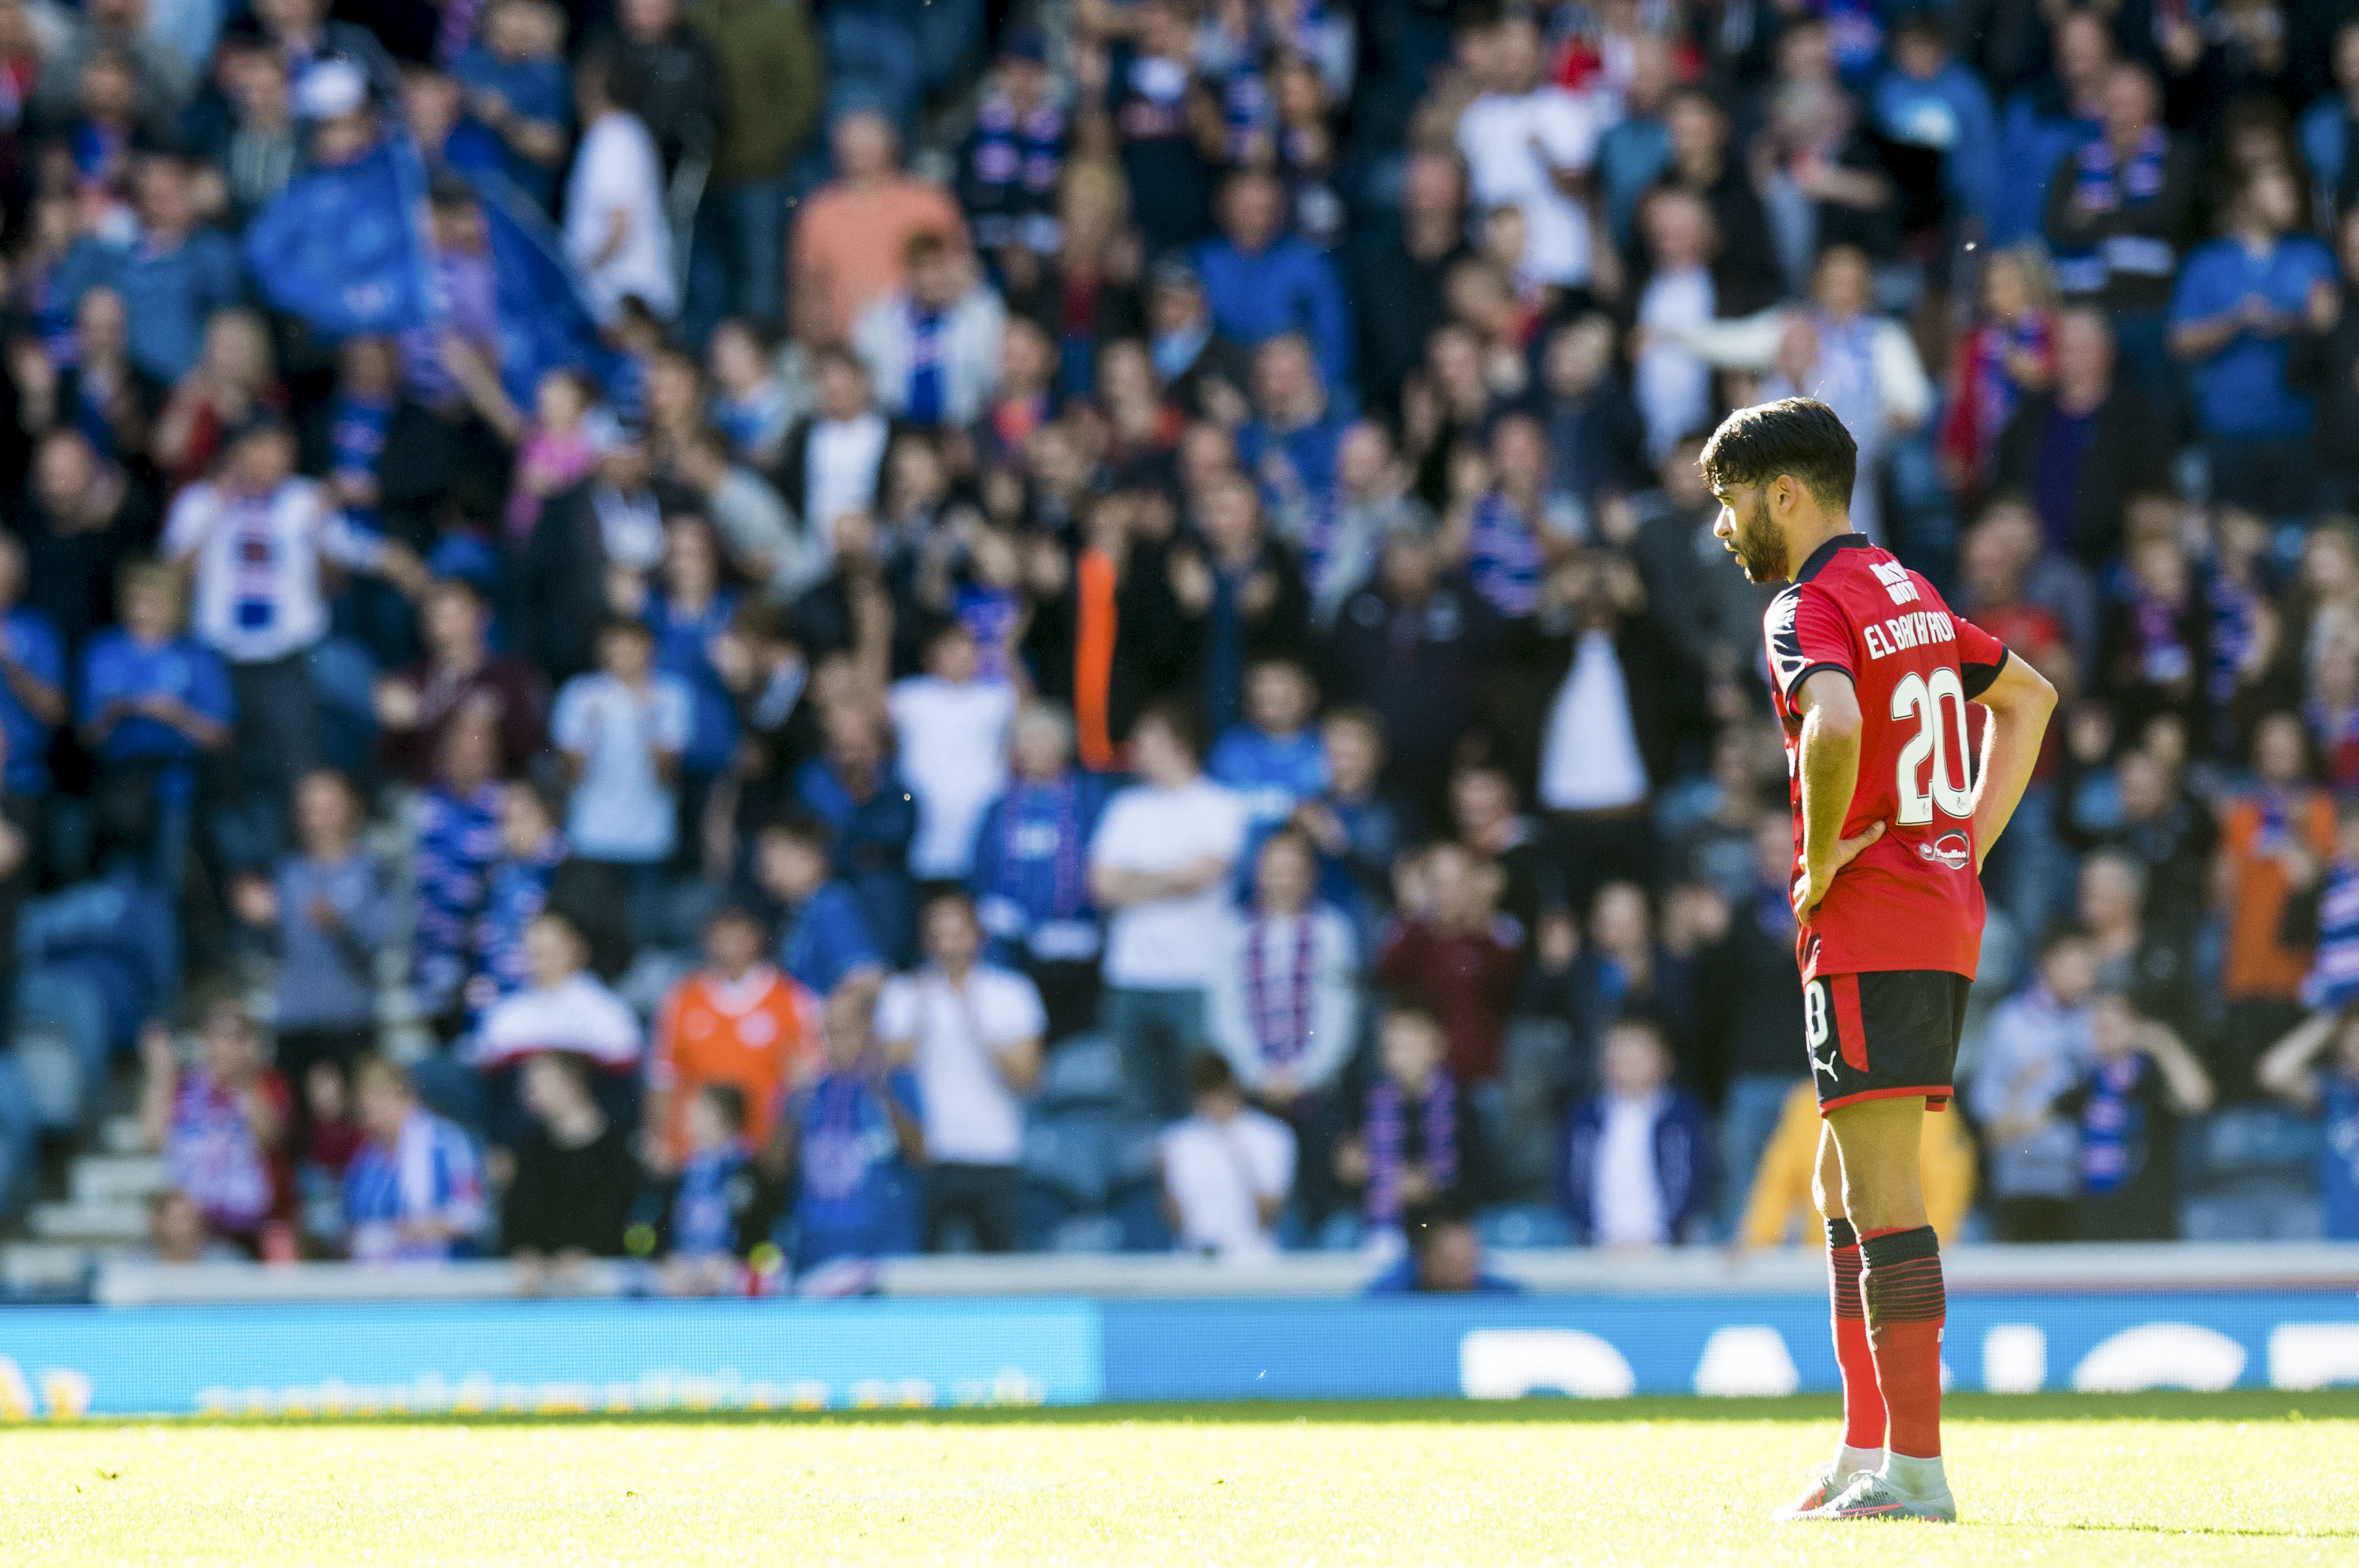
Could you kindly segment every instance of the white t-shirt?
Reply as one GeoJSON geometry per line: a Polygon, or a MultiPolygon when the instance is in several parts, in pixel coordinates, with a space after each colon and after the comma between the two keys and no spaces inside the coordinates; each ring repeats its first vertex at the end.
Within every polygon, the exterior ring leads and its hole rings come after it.
{"type": "Polygon", "coordinates": [[[883,456],[890,430],[883,416],[871,409],[845,421],[821,419],[813,424],[807,442],[803,503],[805,526],[819,538],[832,540],[833,521],[847,512],[868,512],[875,503],[883,456]]]}
{"type": "Polygon", "coordinates": [[[677,790],[657,773],[653,750],[679,753],[685,751],[691,725],[691,697],[685,684],[669,675],[652,676],[645,694],[635,694],[617,678],[602,672],[574,676],[560,692],[550,724],[551,740],[561,749],[583,758],[582,775],[569,804],[567,831],[574,849],[587,858],[641,863],[668,859],[676,843],[677,790]]]}
{"type": "Polygon", "coordinates": [[[582,134],[567,189],[565,245],[569,256],[581,270],[601,319],[612,319],[625,296],[637,295],[658,318],[669,319],[679,308],[672,238],[664,207],[661,165],[656,146],[640,119],[627,113],[614,110],[593,121],[582,134]],[[602,265],[592,261],[605,248],[614,215],[620,214],[627,226],[622,242],[602,265]]]}
{"type": "Polygon", "coordinates": [[[191,560],[194,579],[193,630],[203,642],[232,663],[269,662],[310,648],[326,634],[330,620],[321,587],[321,557],[355,568],[374,568],[383,556],[383,540],[353,526],[317,481],[293,477],[266,498],[234,497],[207,481],[190,484],[172,504],[161,543],[161,555],[172,561],[191,560]]]}
{"type": "Polygon", "coordinates": [[[1180,1249],[1232,1256],[1273,1256],[1277,1249],[1274,1232],[1261,1224],[1256,1197],[1284,1198],[1290,1190],[1296,1162],[1296,1141],[1289,1127],[1271,1117],[1248,1108],[1223,1124],[1194,1115],[1169,1129],[1162,1136],[1160,1149],[1166,1186],[1178,1211],[1180,1249]]]}
{"type": "Polygon", "coordinates": [[[936,1162],[1003,1166],[1017,1164],[1023,1150],[1023,1107],[992,1060],[993,1052],[1043,1035],[1047,1022],[1045,1010],[1033,981],[1019,974],[980,964],[971,970],[962,988],[956,988],[934,967],[889,980],[879,999],[875,1017],[876,1033],[888,1044],[913,1041],[928,1158],[936,1162]]]}
{"type": "Polygon", "coordinates": [[[1015,688],[1004,682],[978,679],[960,684],[924,675],[896,682],[888,702],[897,737],[898,772],[915,797],[919,821],[909,853],[909,871],[919,880],[964,880],[972,867],[976,836],[984,813],[1006,788],[1006,731],[1016,708],[1015,688]]]}
{"type": "MultiPolygon", "coordinates": [[[[1091,863],[1127,871],[1168,874],[1211,855],[1234,866],[1247,835],[1248,809],[1244,797],[1200,777],[1177,790],[1141,784],[1124,790],[1111,800],[1091,846],[1091,863]]],[[[1217,963],[1229,901],[1230,879],[1223,875],[1198,894],[1138,903],[1114,913],[1110,923],[1103,976],[1111,986],[1141,989],[1190,989],[1206,987],[1217,963]]]]}
{"type": "Polygon", "coordinates": [[[1591,630],[1580,637],[1570,670],[1554,700],[1546,730],[1538,794],[1542,804],[1560,811],[1626,808],[1646,799],[1648,780],[1635,734],[1626,688],[1613,636],[1603,630],[1591,630]]]}
{"type": "Polygon", "coordinates": [[[1587,102],[1559,86],[1544,83],[1523,94],[1483,93],[1462,112],[1457,128],[1457,143],[1467,160],[1477,208],[1513,205],[1521,210],[1527,231],[1524,268],[1543,282],[1574,286],[1586,282],[1593,268],[1588,219],[1582,204],[1556,189],[1549,167],[1585,171],[1593,162],[1598,128],[1587,102]],[[1536,138],[1546,150],[1550,163],[1544,164],[1531,148],[1536,138]]]}
{"type": "Polygon", "coordinates": [[[1654,1131],[1664,1097],[1660,1091],[1643,1099],[1611,1094],[1604,1097],[1603,1126],[1596,1151],[1593,1223],[1594,1239],[1599,1245],[1627,1244],[1656,1245],[1668,1239],[1655,1162],[1654,1131]]]}
{"type": "Polygon", "coordinates": [[[626,1067],[640,1059],[644,1036],[636,1014],[612,991],[588,973],[577,973],[549,990],[525,989],[495,1002],[486,1016],[474,1045],[474,1065],[485,1068],[506,1065],[531,1054],[555,1050],[584,1055],[608,1067],[626,1067]]]}
{"type": "Polygon", "coordinates": [[[1717,293],[1709,271],[1701,265],[1656,273],[1641,297],[1637,322],[1653,332],[1634,366],[1634,391],[1647,428],[1648,455],[1658,462],[1682,436],[1710,422],[1712,369],[1699,354],[1665,334],[1667,330],[1705,327],[1713,319],[1717,293]]]}

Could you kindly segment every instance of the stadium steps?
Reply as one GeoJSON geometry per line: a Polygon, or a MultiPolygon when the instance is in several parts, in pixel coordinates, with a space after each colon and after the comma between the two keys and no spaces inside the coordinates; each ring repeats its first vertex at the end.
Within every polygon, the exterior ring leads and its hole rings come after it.
{"type": "Polygon", "coordinates": [[[143,1202],[166,1185],[168,1179],[163,1160],[150,1155],[87,1154],[76,1159],[70,1173],[70,1196],[75,1204],[102,1204],[114,1202],[143,1202]]]}
{"type": "Polygon", "coordinates": [[[76,1200],[35,1205],[30,1213],[28,1227],[34,1239],[55,1243],[91,1246],[130,1245],[143,1240],[147,1233],[147,1209],[143,1202],[123,1199],[99,1201],[76,1200]]]}
{"type": "Polygon", "coordinates": [[[128,1249],[29,1241],[21,1241],[0,1245],[0,1290],[12,1294],[61,1294],[78,1292],[84,1287],[92,1265],[103,1259],[128,1255],[128,1249]]]}

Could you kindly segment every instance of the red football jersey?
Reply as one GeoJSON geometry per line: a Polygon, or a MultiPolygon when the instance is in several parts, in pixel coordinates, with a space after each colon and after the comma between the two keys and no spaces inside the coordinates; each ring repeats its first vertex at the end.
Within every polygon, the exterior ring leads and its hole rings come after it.
{"type": "Polygon", "coordinates": [[[1803,838],[1799,751],[1801,724],[1795,706],[1802,681],[1820,669],[1840,669],[1853,680],[1863,719],[1858,777],[1842,834],[1850,838],[1882,820],[1886,833],[1843,870],[1796,942],[1802,976],[1919,968],[1974,976],[1985,904],[1975,867],[1969,701],[1991,686],[2009,656],[2004,643],[1951,611],[1931,586],[1864,535],[1854,534],[1824,543],[1769,605],[1764,623],[1768,665],[1787,752],[1798,876],[1803,838]]]}

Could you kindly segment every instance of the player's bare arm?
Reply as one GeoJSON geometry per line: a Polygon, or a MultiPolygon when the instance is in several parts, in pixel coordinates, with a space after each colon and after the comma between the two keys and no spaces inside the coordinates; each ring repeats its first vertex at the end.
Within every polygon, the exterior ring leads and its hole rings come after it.
{"type": "Polygon", "coordinates": [[[1825,896],[1840,871],[1883,834],[1885,823],[1875,822],[1860,834],[1845,839],[1841,832],[1856,787],[1860,759],[1863,718],[1852,679],[1839,670],[1821,670],[1808,677],[1798,695],[1802,719],[1798,768],[1801,790],[1804,829],[1801,875],[1793,892],[1798,917],[1806,919],[1825,896]]]}
{"type": "Polygon", "coordinates": [[[2057,698],[2053,686],[2022,657],[2008,657],[1989,687],[1974,698],[1989,714],[1973,815],[1977,871],[2013,816],[2029,783],[2057,698]]]}

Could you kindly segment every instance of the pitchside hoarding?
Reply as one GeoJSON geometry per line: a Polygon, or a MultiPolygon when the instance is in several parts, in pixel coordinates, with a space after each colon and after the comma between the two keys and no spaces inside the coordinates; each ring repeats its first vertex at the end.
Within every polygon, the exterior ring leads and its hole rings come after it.
{"type": "MultiPolygon", "coordinates": [[[[179,1414],[271,1415],[836,1409],[1430,1396],[1614,1398],[1637,1394],[1762,1395],[1832,1390],[1837,1377],[1822,1305],[1784,1294],[1698,1298],[1455,1297],[1399,1300],[543,1302],[386,1306],[28,1307],[0,1312],[0,1414],[15,1419],[179,1414]]],[[[1945,1346],[1951,1388],[1999,1391],[2322,1387],[2359,1382],[2359,1297],[2337,1292],[1992,1293],[1952,1298],[1945,1346]]]]}

